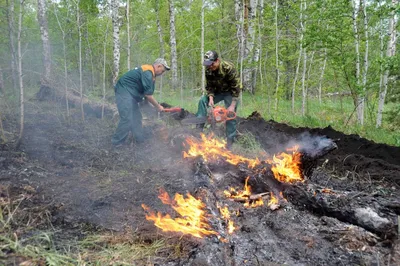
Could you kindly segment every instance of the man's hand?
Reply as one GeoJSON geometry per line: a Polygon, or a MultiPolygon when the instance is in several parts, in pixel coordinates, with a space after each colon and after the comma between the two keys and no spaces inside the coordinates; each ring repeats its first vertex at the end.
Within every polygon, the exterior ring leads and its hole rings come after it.
{"type": "Polygon", "coordinates": [[[157,110],[160,112],[164,111],[164,107],[162,105],[158,104],[157,110]]]}
{"type": "Polygon", "coordinates": [[[235,110],[236,105],[236,101],[234,99],[231,104],[227,109],[229,112],[234,112],[235,110]]]}
{"type": "Polygon", "coordinates": [[[214,103],[213,96],[209,96],[209,105],[210,107],[214,107],[214,103]]]}

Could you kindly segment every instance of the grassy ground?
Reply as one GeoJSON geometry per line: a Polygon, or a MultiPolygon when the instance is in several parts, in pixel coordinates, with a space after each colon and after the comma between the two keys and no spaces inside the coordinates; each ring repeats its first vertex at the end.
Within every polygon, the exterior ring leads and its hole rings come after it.
{"type": "MultiPolygon", "coordinates": [[[[247,117],[254,111],[258,111],[267,120],[271,119],[278,122],[287,124],[298,127],[323,128],[329,126],[339,131],[349,134],[356,134],[378,143],[384,143],[395,146],[400,146],[400,134],[395,130],[389,128],[391,128],[387,121],[383,120],[383,127],[378,129],[375,127],[376,115],[376,106],[366,106],[365,125],[361,126],[357,124],[356,115],[351,97],[335,98],[324,98],[321,105],[317,99],[309,99],[308,104],[308,111],[306,116],[301,116],[301,98],[299,97],[295,104],[295,112],[292,114],[291,105],[291,100],[280,100],[278,104],[278,110],[273,109],[275,103],[273,98],[268,102],[268,98],[264,95],[252,95],[245,92],[242,97],[242,103],[239,108],[238,115],[242,117],[247,117]]],[[[197,105],[200,95],[200,91],[196,95],[192,93],[185,93],[181,95],[180,91],[165,91],[155,95],[160,102],[165,102],[174,106],[179,106],[184,108],[193,113],[197,112],[197,105]]],[[[386,110],[392,107],[390,105],[386,105],[386,110]]]]}

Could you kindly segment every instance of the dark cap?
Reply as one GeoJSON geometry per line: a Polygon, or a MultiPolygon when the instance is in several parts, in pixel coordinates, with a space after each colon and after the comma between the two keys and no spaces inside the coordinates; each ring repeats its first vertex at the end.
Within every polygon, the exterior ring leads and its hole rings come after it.
{"type": "Polygon", "coordinates": [[[210,50],[205,53],[204,58],[203,64],[204,66],[208,66],[212,65],[213,62],[218,59],[218,55],[217,52],[210,50]]]}

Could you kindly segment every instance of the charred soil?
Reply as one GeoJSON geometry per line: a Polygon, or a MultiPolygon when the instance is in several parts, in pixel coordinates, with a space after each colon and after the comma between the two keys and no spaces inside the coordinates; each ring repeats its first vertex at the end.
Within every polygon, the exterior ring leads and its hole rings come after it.
{"type": "MultiPolygon", "coordinates": [[[[12,142],[0,145],[0,197],[21,201],[20,208],[26,210],[20,219],[37,225],[37,229],[57,228],[56,246],[62,247],[64,241],[74,238],[83,238],[86,234],[100,230],[109,230],[122,235],[128,232],[137,235],[142,241],[151,242],[162,238],[176,248],[165,249],[153,258],[131,263],[138,265],[186,265],[398,265],[400,261],[398,238],[398,217],[400,213],[400,148],[375,143],[355,135],[346,135],[329,127],[324,129],[294,128],[288,125],[264,120],[255,114],[247,118],[239,118],[238,130],[241,136],[252,135],[265,153],[271,156],[283,151],[291,145],[308,139],[316,148],[320,139],[329,139],[335,142],[338,148],[314,159],[311,171],[304,173],[305,181],[298,185],[290,185],[282,192],[286,202],[274,210],[267,207],[247,208],[241,203],[224,198],[222,191],[230,186],[243,186],[247,171],[222,161],[215,163],[183,158],[184,141],[187,136],[199,137],[196,130],[182,127],[170,114],[160,118],[150,113],[144,121],[148,139],[144,144],[131,143],[117,148],[112,147],[110,141],[116,122],[109,118],[101,119],[88,115],[85,122],[81,122],[79,113],[67,120],[64,111],[59,105],[49,102],[31,102],[27,104],[25,131],[21,146],[16,151],[12,142]],[[237,228],[232,235],[225,234],[219,238],[209,235],[201,239],[177,233],[163,232],[146,219],[142,204],[147,204],[151,209],[167,213],[171,212],[158,198],[160,188],[166,190],[169,195],[190,193],[203,199],[208,204],[222,203],[236,214],[233,219],[237,228]]],[[[10,140],[17,131],[15,117],[7,116],[3,122],[3,126],[10,140]]],[[[252,183],[255,193],[268,192],[265,187],[252,183]]],[[[16,232],[20,239],[32,233],[29,229],[16,232]]],[[[2,258],[5,264],[17,263],[11,252],[9,258],[2,258]]],[[[213,227],[225,227],[224,221],[215,218],[213,227]]],[[[212,212],[213,206],[206,206],[212,212]]]]}

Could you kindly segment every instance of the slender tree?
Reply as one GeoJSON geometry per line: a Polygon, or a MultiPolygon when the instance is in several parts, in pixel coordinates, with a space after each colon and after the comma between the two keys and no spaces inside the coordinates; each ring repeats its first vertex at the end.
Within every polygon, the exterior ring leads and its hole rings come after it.
{"type": "Polygon", "coordinates": [[[17,43],[17,55],[18,71],[18,75],[20,95],[20,128],[18,140],[17,139],[16,145],[17,149],[20,145],[24,134],[24,103],[25,105],[24,98],[24,86],[23,79],[22,58],[21,40],[22,30],[24,7],[25,3],[24,0],[20,0],[19,14],[18,19],[17,43]]]}
{"type": "Polygon", "coordinates": [[[111,0],[111,12],[112,16],[113,34],[113,85],[115,85],[117,81],[119,73],[120,53],[120,38],[119,33],[120,29],[119,12],[119,0],[111,0]]]}
{"type": "Polygon", "coordinates": [[[14,90],[16,90],[18,86],[17,75],[18,77],[17,62],[17,54],[15,46],[14,33],[15,35],[14,22],[14,1],[12,0],[6,0],[7,10],[6,10],[8,26],[9,46],[11,58],[11,63],[10,61],[11,68],[11,72],[12,82],[14,90]]]}
{"type": "Polygon", "coordinates": [[[50,86],[51,64],[51,53],[49,35],[47,16],[46,11],[47,11],[46,4],[46,0],[38,0],[38,8],[37,15],[40,28],[41,37],[43,48],[43,64],[44,70],[41,77],[40,88],[38,95],[39,99],[43,97],[50,92],[50,86]]]}
{"type": "Polygon", "coordinates": [[[174,0],[168,0],[169,5],[170,25],[170,38],[171,58],[171,70],[172,74],[171,85],[172,89],[176,89],[178,85],[178,78],[177,51],[176,35],[175,22],[175,13],[174,0]]]}

